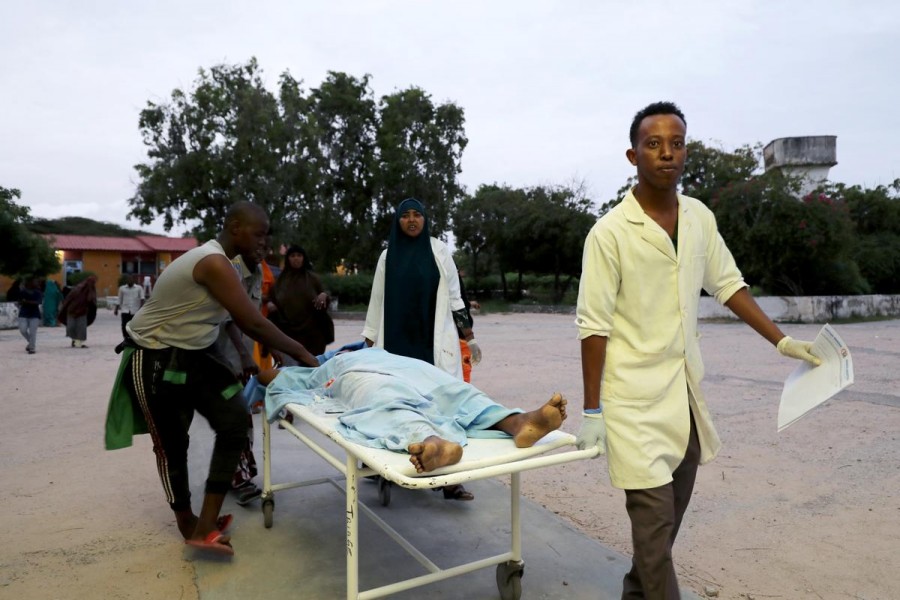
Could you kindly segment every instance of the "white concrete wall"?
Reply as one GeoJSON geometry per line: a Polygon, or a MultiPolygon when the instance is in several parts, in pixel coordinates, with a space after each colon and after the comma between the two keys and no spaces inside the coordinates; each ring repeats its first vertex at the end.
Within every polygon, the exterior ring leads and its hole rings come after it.
{"type": "MultiPolygon", "coordinates": [[[[763,310],[773,321],[780,322],[822,323],[837,319],[843,319],[865,317],[900,317],[900,295],[862,295],[860,296],[823,296],[781,297],[773,296],[756,298],[757,302],[763,310]]],[[[737,319],[733,313],[725,307],[720,305],[711,297],[702,297],[700,305],[700,319],[737,319]]]]}
{"type": "Polygon", "coordinates": [[[18,328],[18,304],[13,302],[0,302],[0,329],[18,328]]]}

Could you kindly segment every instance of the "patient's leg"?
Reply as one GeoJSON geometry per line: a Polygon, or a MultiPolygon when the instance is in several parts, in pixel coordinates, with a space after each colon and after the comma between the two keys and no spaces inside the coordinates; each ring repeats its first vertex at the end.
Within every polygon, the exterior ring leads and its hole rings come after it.
{"type": "Polygon", "coordinates": [[[419,473],[430,471],[441,467],[458,463],[462,457],[463,450],[460,444],[432,435],[421,442],[413,443],[407,447],[410,454],[410,461],[419,473]]]}
{"type": "Polygon", "coordinates": [[[514,414],[506,417],[492,427],[512,435],[516,446],[521,448],[530,447],[551,431],[558,430],[566,416],[566,407],[567,401],[559,393],[555,393],[548,402],[539,408],[530,412],[514,414]]]}

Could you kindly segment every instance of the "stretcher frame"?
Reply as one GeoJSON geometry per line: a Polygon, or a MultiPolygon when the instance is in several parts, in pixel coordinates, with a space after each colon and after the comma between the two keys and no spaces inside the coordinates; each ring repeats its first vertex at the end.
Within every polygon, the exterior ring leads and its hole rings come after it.
{"type": "Polygon", "coordinates": [[[469,439],[460,463],[429,472],[427,476],[417,475],[406,454],[367,447],[348,441],[335,430],[337,415],[323,414],[309,407],[291,403],[283,409],[298,422],[307,424],[345,451],[345,462],[341,461],[285,418],[276,420],[284,429],[306,445],[344,476],[344,485],[336,478],[322,478],[290,483],[273,484],[271,478],[271,424],[263,418],[263,479],[262,506],[265,528],[273,527],[274,492],[298,487],[329,483],[346,494],[346,599],[351,600],[367,600],[386,596],[496,565],[498,589],[503,600],[518,600],[521,596],[521,579],[523,572],[520,508],[520,475],[522,471],[563,464],[596,456],[600,448],[549,453],[574,444],[575,436],[559,431],[551,432],[531,448],[515,448],[511,439],[469,439]],[[359,499],[359,482],[363,477],[379,475],[379,496],[384,506],[389,503],[389,482],[410,489],[429,489],[510,474],[510,551],[448,568],[440,568],[359,499]],[[427,574],[363,591],[359,590],[358,516],[362,512],[427,570],[427,574]]]}

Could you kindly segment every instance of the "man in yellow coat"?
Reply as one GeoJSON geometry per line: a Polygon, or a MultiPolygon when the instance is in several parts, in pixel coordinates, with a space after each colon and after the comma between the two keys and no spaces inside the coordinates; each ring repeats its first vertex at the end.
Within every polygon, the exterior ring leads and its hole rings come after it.
{"type": "Polygon", "coordinates": [[[786,337],[756,304],[718,230],[713,213],[698,200],[676,193],[686,158],[686,119],[677,106],[668,102],[653,103],[636,114],[630,130],[631,146],[625,154],[637,171],[637,185],[590,230],[585,243],[576,317],[581,349],[584,391],[584,418],[577,444],[582,449],[598,445],[607,450],[610,479],[613,485],[626,491],[626,506],[632,526],[633,565],[624,579],[622,598],[670,600],[680,598],[671,549],[691,496],[698,465],[713,460],[721,446],[699,384],[703,377],[697,322],[701,288],[708,292],[787,356],[818,364],[818,359],[809,353],[810,343],[786,337]]]}

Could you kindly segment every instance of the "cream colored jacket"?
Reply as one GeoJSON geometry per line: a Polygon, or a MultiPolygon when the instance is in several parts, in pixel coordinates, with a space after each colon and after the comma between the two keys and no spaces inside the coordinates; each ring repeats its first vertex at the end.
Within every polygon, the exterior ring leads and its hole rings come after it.
{"type": "Polygon", "coordinates": [[[693,413],[701,446],[701,464],[714,459],[721,445],[699,385],[704,375],[697,328],[698,310],[701,287],[723,304],[746,284],[718,231],[713,213],[697,199],[679,195],[677,251],[666,232],[644,212],[630,191],[619,205],[600,218],[586,238],[576,313],[579,340],[593,335],[609,337],[601,383],[601,401],[607,428],[608,466],[612,485],[624,489],[648,489],[669,483],[687,448],[690,426],[689,402],[693,413]]]}
{"type": "MultiPolygon", "coordinates": [[[[463,377],[458,333],[451,312],[465,308],[460,292],[458,272],[449,249],[442,241],[431,237],[431,247],[440,275],[439,286],[437,292],[434,325],[434,365],[462,380],[463,377]]],[[[384,334],[383,311],[386,255],[387,249],[379,256],[367,311],[365,327],[362,333],[364,337],[374,341],[376,347],[384,348],[384,334]]]]}

